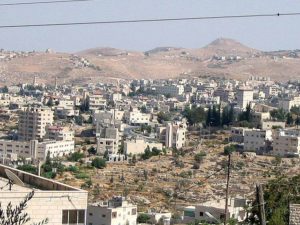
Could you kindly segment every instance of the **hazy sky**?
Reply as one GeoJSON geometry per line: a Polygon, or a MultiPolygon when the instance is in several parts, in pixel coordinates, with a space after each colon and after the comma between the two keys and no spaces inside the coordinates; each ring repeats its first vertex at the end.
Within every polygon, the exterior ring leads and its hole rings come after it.
{"type": "MultiPolygon", "coordinates": [[[[221,20],[183,21],[156,23],[94,25],[67,27],[52,27],[8,29],[0,29],[0,48],[11,50],[43,50],[51,48],[57,51],[74,52],[93,47],[111,47],[135,50],[148,50],[158,46],[169,46],[193,48],[200,48],[219,37],[233,38],[251,47],[263,50],[294,49],[300,49],[300,15],[290,17],[252,18],[221,20]]],[[[295,0],[95,0],[90,2],[74,3],[64,3],[52,5],[34,5],[7,7],[0,7],[0,25],[7,25],[33,23],[75,22],[138,19],[146,19],[172,17],[187,17],[210,16],[288,12],[300,12],[300,0],[295,0]]],[[[2,0],[1,3],[22,2],[30,2],[38,0],[2,0]]]]}

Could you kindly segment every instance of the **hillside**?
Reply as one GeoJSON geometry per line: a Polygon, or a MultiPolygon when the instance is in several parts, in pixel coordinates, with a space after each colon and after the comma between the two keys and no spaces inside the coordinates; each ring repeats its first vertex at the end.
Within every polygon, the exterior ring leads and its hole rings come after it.
{"type": "Polygon", "coordinates": [[[220,38],[203,47],[196,49],[192,49],[172,47],[160,47],[144,52],[129,51],[111,48],[97,48],[85,50],[74,54],[64,53],[56,53],[52,51],[42,52],[34,52],[26,53],[22,52],[0,51],[0,84],[15,84],[21,82],[31,82],[35,74],[38,78],[39,82],[48,83],[52,83],[57,76],[60,83],[76,83],[105,82],[114,79],[131,79],[150,78],[154,79],[173,78],[181,76],[198,76],[207,75],[227,77],[229,78],[246,79],[251,75],[269,76],[273,79],[277,80],[298,79],[300,76],[300,50],[291,50],[268,52],[263,52],[246,46],[232,39],[220,38]]]}

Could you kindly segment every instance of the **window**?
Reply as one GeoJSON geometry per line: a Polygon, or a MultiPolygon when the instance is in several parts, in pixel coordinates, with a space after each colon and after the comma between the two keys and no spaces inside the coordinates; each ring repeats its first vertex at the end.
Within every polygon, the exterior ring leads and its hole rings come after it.
{"type": "Polygon", "coordinates": [[[112,212],[112,218],[117,218],[117,212],[112,212]]]}
{"type": "Polygon", "coordinates": [[[73,224],[84,224],[85,222],[85,210],[63,210],[62,215],[62,224],[66,225],[73,224]]]}
{"type": "Polygon", "coordinates": [[[201,211],[199,214],[200,217],[203,217],[204,215],[203,211],[202,213],[201,211]]]}
{"type": "Polygon", "coordinates": [[[225,218],[225,214],[220,214],[220,220],[226,219],[225,218]]]}
{"type": "Polygon", "coordinates": [[[104,214],[102,214],[102,217],[105,218],[107,216],[104,214]]]}
{"type": "Polygon", "coordinates": [[[134,215],[136,215],[137,211],[137,209],[135,208],[133,209],[132,210],[131,214],[134,215]]]}

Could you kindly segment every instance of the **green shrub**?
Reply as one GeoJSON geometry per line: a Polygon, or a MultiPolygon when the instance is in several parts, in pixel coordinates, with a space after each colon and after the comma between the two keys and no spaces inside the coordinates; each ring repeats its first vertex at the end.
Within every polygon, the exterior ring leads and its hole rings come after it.
{"type": "Polygon", "coordinates": [[[99,169],[102,169],[106,167],[106,163],[105,159],[104,159],[97,157],[94,159],[93,158],[92,165],[93,166],[99,169]]]}
{"type": "Polygon", "coordinates": [[[85,173],[79,173],[75,175],[75,178],[80,179],[88,179],[89,177],[89,175],[85,173]]]}

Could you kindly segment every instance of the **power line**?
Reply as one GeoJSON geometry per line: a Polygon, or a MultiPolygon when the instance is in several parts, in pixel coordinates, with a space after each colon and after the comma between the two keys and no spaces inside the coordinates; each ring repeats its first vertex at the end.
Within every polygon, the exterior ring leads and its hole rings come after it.
{"type": "Polygon", "coordinates": [[[91,0],[56,0],[52,1],[44,1],[28,2],[24,2],[8,3],[2,3],[1,2],[0,7],[3,6],[12,6],[29,5],[46,4],[50,4],[65,3],[78,2],[82,2],[93,1],[91,0]]]}
{"type": "Polygon", "coordinates": [[[204,20],[225,19],[251,18],[260,17],[269,17],[290,16],[300,16],[300,12],[295,12],[297,13],[286,13],[264,14],[260,14],[238,15],[218,16],[196,17],[174,18],[168,18],[148,19],[126,20],[103,21],[79,22],[75,22],[57,23],[32,24],[9,25],[0,25],[0,29],[11,28],[19,28],[40,27],[62,26],[90,25],[103,24],[116,24],[137,23],[158,22],[180,21],[204,20]]]}

